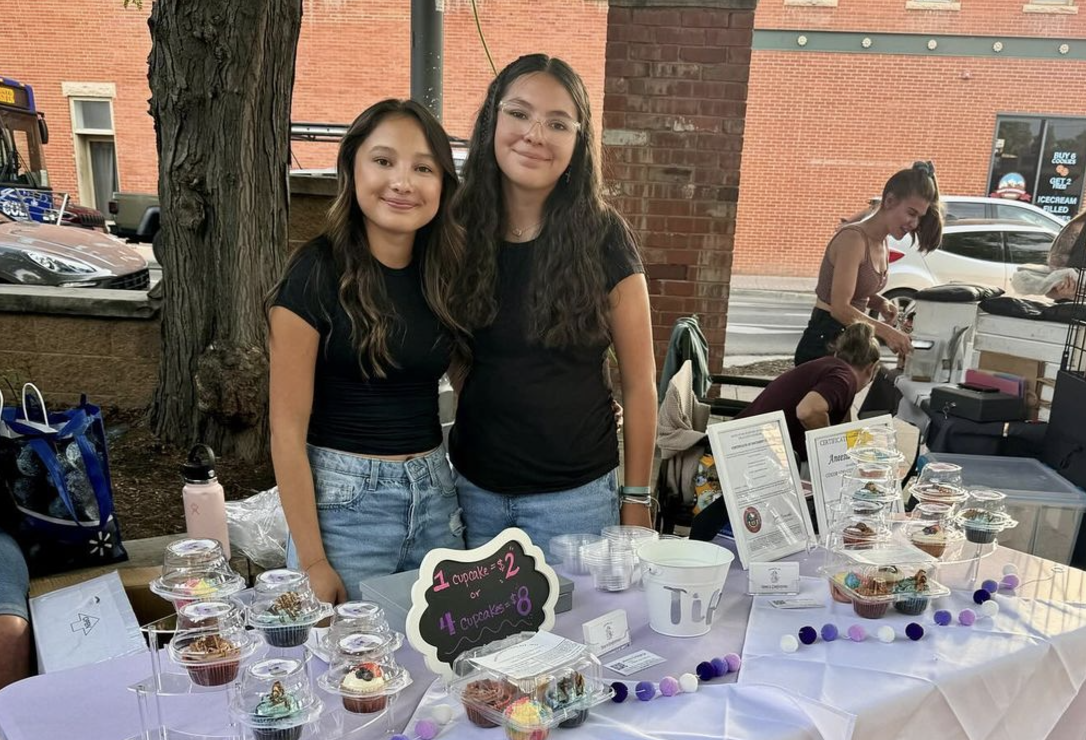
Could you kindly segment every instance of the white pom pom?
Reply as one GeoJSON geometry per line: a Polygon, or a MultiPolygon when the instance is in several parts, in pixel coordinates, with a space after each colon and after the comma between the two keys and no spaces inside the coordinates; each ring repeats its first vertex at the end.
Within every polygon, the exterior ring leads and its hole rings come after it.
{"type": "Polygon", "coordinates": [[[995,617],[999,612],[999,604],[994,600],[989,600],[979,605],[978,610],[983,617],[995,617]]]}
{"type": "Polygon", "coordinates": [[[781,636],[780,643],[780,647],[783,652],[788,653],[795,653],[799,648],[799,642],[796,636],[789,634],[781,636]]]}
{"type": "Polygon", "coordinates": [[[1018,574],[1018,570],[1017,566],[1013,563],[1006,563],[1003,567],[1002,571],[1004,575],[1018,574]]]}
{"type": "Polygon", "coordinates": [[[440,725],[446,725],[452,720],[453,712],[451,707],[447,705],[436,705],[431,711],[432,719],[440,725]]]}
{"type": "Polygon", "coordinates": [[[698,690],[699,682],[697,676],[691,673],[684,673],[679,677],[679,682],[682,692],[687,693],[694,693],[698,690]]]}
{"type": "Polygon", "coordinates": [[[880,641],[884,643],[892,643],[895,639],[895,632],[892,626],[884,625],[877,630],[877,636],[880,641]]]}

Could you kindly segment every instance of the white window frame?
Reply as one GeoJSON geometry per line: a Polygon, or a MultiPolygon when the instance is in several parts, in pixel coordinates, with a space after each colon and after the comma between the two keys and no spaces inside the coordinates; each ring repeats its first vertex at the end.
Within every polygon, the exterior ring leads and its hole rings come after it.
{"type": "Polygon", "coordinates": [[[905,5],[905,10],[934,11],[961,11],[961,2],[957,0],[906,0],[905,5]]]}
{"type": "Polygon", "coordinates": [[[1023,13],[1050,14],[1058,14],[1073,15],[1078,14],[1078,7],[1075,0],[1029,0],[1023,7],[1023,13]]]}
{"type": "MultiPolygon", "coordinates": [[[[92,142],[112,141],[114,148],[114,167],[117,174],[118,189],[120,185],[120,169],[117,154],[115,111],[113,103],[115,96],[115,86],[111,83],[63,83],[63,91],[69,100],[69,119],[71,123],[79,202],[88,207],[97,207],[97,203],[90,152],[92,142]],[[104,102],[109,105],[111,129],[82,128],[78,126],[77,106],[81,102],[104,102]]],[[[109,199],[113,193],[105,194],[105,199],[109,199]]],[[[108,219],[110,215],[105,212],[104,216],[108,219]]]]}

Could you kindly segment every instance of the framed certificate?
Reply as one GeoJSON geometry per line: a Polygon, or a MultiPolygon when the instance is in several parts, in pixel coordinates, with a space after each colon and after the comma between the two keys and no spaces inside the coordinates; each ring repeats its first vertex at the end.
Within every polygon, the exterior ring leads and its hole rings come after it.
{"type": "Polygon", "coordinates": [[[819,533],[824,536],[830,526],[829,513],[841,498],[841,476],[855,465],[847,453],[856,444],[861,429],[880,426],[893,428],[892,416],[885,415],[852,422],[844,423],[816,430],[807,431],[805,435],[811,482],[819,533]]]}
{"type": "Polygon", "coordinates": [[[783,412],[776,412],[709,425],[707,432],[742,566],[746,570],[752,561],[772,561],[807,549],[814,544],[815,538],[783,412]]]}

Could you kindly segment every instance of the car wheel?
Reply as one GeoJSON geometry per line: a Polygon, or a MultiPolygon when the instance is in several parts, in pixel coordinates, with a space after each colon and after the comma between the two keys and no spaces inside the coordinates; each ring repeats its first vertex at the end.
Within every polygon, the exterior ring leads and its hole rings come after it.
{"type": "Polygon", "coordinates": [[[898,306],[899,325],[911,312],[915,311],[916,303],[916,291],[908,289],[898,289],[887,292],[884,297],[898,306]]]}

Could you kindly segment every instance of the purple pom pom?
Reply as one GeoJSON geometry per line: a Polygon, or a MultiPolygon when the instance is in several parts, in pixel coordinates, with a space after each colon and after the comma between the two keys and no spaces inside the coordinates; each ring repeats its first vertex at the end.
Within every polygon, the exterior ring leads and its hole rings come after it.
{"type": "Polygon", "coordinates": [[[991,579],[988,579],[982,582],[982,588],[990,594],[994,594],[999,588],[999,584],[995,580],[991,579]]]}
{"type": "Polygon", "coordinates": [[[982,588],[977,590],[973,594],[973,601],[979,605],[991,599],[991,594],[987,589],[982,588]]]}
{"type": "Polygon", "coordinates": [[[649,701],[655,696],[657,691],[655,685],[649,681],[641,681],[637,683],[635,690],[637,697],[640,701],[649,701]]]}
{"type": "Polygon", "coordinates": [[[436,723],[427,719],[423,719],[416,723],[415,732],[420,740],[433,740],[439,732],[439,728],[436,723]]]}
{"type": "Polygon", "coordinates": [[[946,610],[937,610],[934,615],[934,620],[937,625],[942,626],[946,626],[950,624],[952,620],[952,615],[950,611],[946,610]]]}
{"type": "Polygon", "coordinates": [[[735,653],[727,653],[724,657],[730,672],[736,672],[740,669],[742,661],[740,656],[735,653]]]}
{"type": "Polygon", "coordinates": [[[666,697],[671,697],[680,693],[680,685],[677,679],[671,676],[665,676],[660,682],[659,690],[662,695],[666,697]]]}
{"type": "Polygon", "coordinates": [[[866,638],[866,631],[862,625],[854,624],[849,627],[847,632],[849,639],[855,642],[863,642],[866,638]]]}
{"type": "Polygon", "coordinates": [[[403,734],[396,734],[389,739],[392,740],[409,740],[408,736],[403,734]]]}
{"type": "Polygon", "coordinates": [[[1002,586],[1007,589],[1012,590],[1016,589],[1020,584],[1020,577],[1016,574],[1007,574],[1002,580],[1002,586]]]}
{"type": "Polygon", "coordinates": [[[715,677],[722,677],[728,673],[728,667],[726,662],[722,658],[718,657],[712,659],[710,662],[713,668],[715,677]]]}
{"type": "Polygon", "coordinates": [[[710,681],[717,676],[713,667],[712,663],[708,661],[701,661],[696,668],[696,673],[699,679],[704,682],[710,681]]]}
{"type": "Polygon", "coordinates": [[[977,616],[975,612],[972,609],[966,608],[959,613],[959,622],[964,626],[971,626],[975,623],[977,616]]]}
{"type": "Polygon", "coordinates": [[[812,626],[804,626],[799,631],[798,635],[801,642],[805,645],[812,645],[818,638],[818,633],[812,626]]]}
{"type": "Polygon", "coordinates": [[[925,632],[922,626],[919,623],[913,622],[908,624],[905,630],[907,636],[910,640],[917,641],[923,637],[925,632]]]}
{"type": "Polygon", "coordinates": [[[821,636],[824,641],[829,642],[835,641],[839,635],[839,631],[836,625],[831,623],[827,623],[821,627],[821,636]]]}
{"type": "Polygon", "coordinates": [[[618,681],[611,683],[611,688],[613,689],[614,693],[611,700],[615,703],[623,703],[628,697],[629,691],[628,687],[625,683],[618,681]]]}

